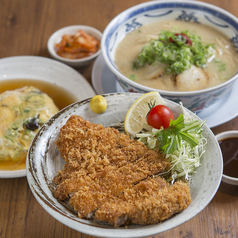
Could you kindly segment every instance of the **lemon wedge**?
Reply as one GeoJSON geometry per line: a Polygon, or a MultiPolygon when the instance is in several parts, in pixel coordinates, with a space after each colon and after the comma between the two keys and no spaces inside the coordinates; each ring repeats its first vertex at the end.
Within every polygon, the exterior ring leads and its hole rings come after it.
{"type": "Polygon", "coordinates": [[[136,101],[135,101],[129,109],[125,117],[124,126],[125,132],[133,136],[134,136],[138,133],[143,129],[145,124],[147,124],[146,117],[150,109],[149,108],[148,103],[153,102],[155,102],[155,105],[161,104],[165,105],[165,101],[158,92],[154,91],[141,95],[136,101]]]}

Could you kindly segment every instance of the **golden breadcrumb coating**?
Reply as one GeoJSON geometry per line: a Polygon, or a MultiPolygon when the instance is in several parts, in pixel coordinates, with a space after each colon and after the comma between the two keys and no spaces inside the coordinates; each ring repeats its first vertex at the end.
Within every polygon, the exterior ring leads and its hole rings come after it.
{"type": "Polygon", "coordinates": [[[168,165],[168,163],[161,154],[154,152],[156,151],[148,150],[146,154],[140,159],[134,162],[129,164],[109,173],[104,177],[100,180],[88,186],[81,187],[76,193],[74,193],[70,200],[70,203],[73,207],[79,214],[82,217],[89,218],[93,215],[92,212],[99,207],[105,202],[114,197],[119,195],[123,190],[133,184],[154,174],[164,172],[168,165]]]}
{"type": "Polygon", "coordinates": [[[166,181],[159,177],[149,178],[140,182],[136,185],[124,190],[124,192],[117,197],[113,198],[109,201],[104,203],[96,212],[94,218],[99,221],[105,221],[112,225],[116,227],[123,225],[127,225],[131,223],[140,224],[142,225],[155,224],[169,218],[175,214],[185,209],[191,202],[190,191],[189,186],[185,183],[181,182],[177,182],[170,186],[166,181]]]}
{"type": "Polygon", "coordinates": [[[54,181],[57,185],[53,195],[58,199],[64,200],[69,198],[69,203],[81,218],[93,219],[106,222],[114,226],[126,225],[132,223],[142,224],[143,225],[156,223],[168,218],[186,208],[191,201],[189,188],[187,184],[181,182],[177,182],[173,185],[169,186],[163,179],[155,175],[165,171],[169,168],[170,164],[165,158],[165,156],[157,151],[148,149],[143,143],[133,140],[127,135],[118,131],[114,128],[105,128],[103,125],[91,123],[79,116],[72,115],[61,129],[56,144],[61,156],[65,162],[63,169],[55,176],[54,181]]]}
{"type": "MultiPolygon", "coordinates": [[[[60,152],[61,157],[65,160],[66,163],[63,170],[59,171],[58,175],[54,178],[54,182],[58,185],[54,193],[56,198],[63,200],[69,197],[69,195],[75,192],[81,187],[92,183],[104,177],[108,173],[137,160],[143,157],[147,153],[148,149],[143,143],[130,139],[128,135],[124,134],[113,128],[106,128],[101,125],[95,124],[83,119],[82,117],[73,115],[68,120],[66,124],[61,128],[59,137],[56,142],[55,142],[60,152]]],[[[155,152],[151,152],[157,156],[155,152]]]]}

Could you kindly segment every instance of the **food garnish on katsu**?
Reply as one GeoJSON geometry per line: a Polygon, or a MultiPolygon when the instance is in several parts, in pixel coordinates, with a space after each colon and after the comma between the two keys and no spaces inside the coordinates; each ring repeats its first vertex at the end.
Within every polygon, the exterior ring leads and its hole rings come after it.
{"type": "MultiPolygon", "coordinates": [[[[192,119],[185,112],[175,119],[171,118],[167,126],[156,129],[147,121],[152,128],[151,131],[143,131],[136,133],[136,138],[132,138],[130,134],[120,132],[114,128],[92,123],[76,115],[72,115],[60,130],[59,137],[55,142],[62,158],[66,161],[64,166],[53,179],[57,185],[53,195],[60,200],[66,200],[71,206],[80,218],[92,219],[98,222],[106,222],[115,227],[126,226],[132,223],[142,225],[156,224],[171,217],[187,208],[191,202],[189,182],[196,168],[200,166],[200,158],[204,152],[203,148],[205,141],[201,134],[203,123],[192,119]]],[[[142,96],[135,104],[145,103],[148,98],[162,100],[156,91],[142,96]]],[[[143,113],[147,116],[158,103],[148,103],[148,114],[145,109],[143,113]]],[[[136,116],[137,105],[132,106],[128,111],[129,115],[136,116]]],[[[128,127],[133,133],[139,128],[125,125],[126,132],[128,127]]],[[[127,118],[125,124],[134,121],[127,118]]]]}

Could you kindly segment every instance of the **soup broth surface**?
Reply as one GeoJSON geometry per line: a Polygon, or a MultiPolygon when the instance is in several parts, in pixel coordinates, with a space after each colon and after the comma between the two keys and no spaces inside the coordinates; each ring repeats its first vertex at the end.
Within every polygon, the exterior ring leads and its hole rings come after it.
{"type": "MultiPolygon", "coordinates": [[[[59,110],[77,101],[76,97],[72,96],[70,92],[59,86],[46,82],[40,80],[22,79],[8,79],[10,80],[6,80],[0,81],[0,93],[2,93],[8,90],[13,90],[21,88],[25,86],[33,86],[37,88],[48,95],[51,99],[52,98],[55,104],[59,109],[59,110]]],[[[0,161],[0,170],[14,170],[25,169],[26,157],[25,155],[24,158],[19,160],[20,161],[0,161]]]]}
{"type": "Polygon", "coordinates": [[[48,95],[50,97],[51,97],[56,105],[60,110],[69,105],[77,101],[77,98],[73,96],[70,92],[63,88],[54,84],[46,82],[40,80],[24,79],[8,79],[10,80],[6,80],[0,81],[0,93],[2,93],[5,91],[9,90],[13,90],[26,86],[33,86],[37,88],[48,95]]]}
{"type": "Polygon", "coordinates": [[[171,31],[175,33],[180,33],[183,31],[188,30],[193,34],[200,36],[204,44],[214,44],[216,53],[214,59],[210,62],[209,62],[207,67],[203,69],[205,74],[208,79],[206,85],[202,85],[202,88],[209,88],[220,84],[232,77],[238,71],[238,55],[234,47],[229,39],[224,34],[209,26],[196,23],[191,23],[173,20],[175,21],[164,21],[151,23],[147,25],[142,26],[131,32],[121,41],[117,48],[115,55],[115,61],[119,71],[124,75],[129,78],[133,77],[134,81],[145,86],[162,90],[171,91],[192,91],[197,89],[190,88],[192,90],[185,88],[179,89],[170,75],[163,75],[155,78],[156,73],[166,66],[158,62],[156,64],[148,65],[135,70],[133,70],[133,63],[146,43],[153,39],[158,39],[158,35],[162,30],[171,31]]]}

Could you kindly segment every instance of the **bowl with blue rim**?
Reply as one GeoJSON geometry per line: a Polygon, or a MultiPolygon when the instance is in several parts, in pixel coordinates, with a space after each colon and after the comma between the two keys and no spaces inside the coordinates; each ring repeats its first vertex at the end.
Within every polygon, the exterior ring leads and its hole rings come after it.
{"type": "MultiPolygon", "coordinates": [[[[216,6],[210,4],[197,1],[191,1],[187,0],[183,1],[164,0],[160,1],[152,1],[136,5],[124,11],[118,15],[108,24],[103,33],[101,44],[102,53],[105,63],[115,76],[119,83],[126,92],[133,92],[144,93],[157,90],[165,98],[177,102],[182,102],[185,107],[196,113],[198,113],[212,106],[217,105],[217,107],[229,97],[229,94],[234,87],[235,82],[238,76],[236,60],[238,49],[238,19],[230,13],[216,6]],[[225,46],[226,48],[233,47],[232,50],[236,55],[230,57],[231,64],[235,65],[234,71],[230,75],[224,76],[217,76],[220,81],[219,84],[211,85],[191,90],[183,90],[184,86],[180,91],[172,89],[167,90],[163,88],[150,86],[132,79],[121,70],[118,63],[117,56],[121,53],[117,53],[123,40],[135,31],[138,31],[147,25],[165,21],[172,21],[176,23],[190,23],[208,27],[212,29],[211,34],[206,34],[212,36],[213,31],[221,32],[226,37],[229,47],[225,46]]],[[[226,62],[220,67],[217,65],[217,71],[224,71],[231,72],[229,69],[230,62],[226,62]]],[[[124,50],[123,56],[124,64],[132,64],[131,57],[127,63],[127,50],[124,50]]],[[[211,75],[207,76],[207,72],[204,73],[206,80],[211,82],[215,78],[211,75]]],[[[221,55],[220,48],[213,44],[215,54],[221,55]]],[[[180,82],[177,73],[174,80],[174,73],[171,81],[176,83],[180,82]]],[[[211,64],[212,61],[219,65],[219,62],[208,57],[206,63],[211,64]]],[[[190,71],[195,80],[200,80],[200,76],[196,76],[196,72],[190,71]]],[[[191,87],[197,83],[192,81],[188,83],[184,81],[182,85],[191,84],[191,87]]],[[[202,71],[206,71],[204,64],[202,71]]]]}

